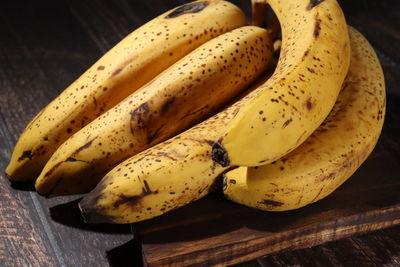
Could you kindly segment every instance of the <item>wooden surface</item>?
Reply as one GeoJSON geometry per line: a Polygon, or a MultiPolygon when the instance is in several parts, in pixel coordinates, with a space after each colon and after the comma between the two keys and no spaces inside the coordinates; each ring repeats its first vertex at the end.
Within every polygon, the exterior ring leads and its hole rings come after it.
{"type": "MultiPolygon", "coordinates": [[[[124,36],[151,18],[185,1],[174,0],[164,1],[159,0],[137,1],[119,0],[115,1],[95,0],[90,1],[68,0],[44,1],[3,1],[0,10],[0,167],[4,170],[16,139],[30,119],[43,107],[124,36]]],[[[2,171],[0,179],[0,266],[135,266],[140,264],[132,233],[128,225],[87,225],[83,223],[77,208],[78,196],[44,199],[34,192],[31,185],[10,185],[2,171]]],[[[360,216],[359,209],[366,214],[363,219],[386,220],[368,213],[378,207],[389,207],[399,199],[395,195],[382,202],[389,195],[385,189],[388,179],[397,179],[400,171],[391,171],[399,165],[399,108],[395,106],[399,101],[400,56],[399,49],[400,29],[398,12],[400,5],[397,0],[374,1],[370,0],[341,1],[349,23],[364,33],[376,49],[385,71],[389,105],[384,134],[374,155],[358,174],[362,181],[363,174],[377,177],[376,183],[361,184],[360,195],[367,196],[371,190],[378,193],[375,199],[365,202],[360,206],[354,204],[352,195],[343,193],[349,204],[344,203],[342,209],[344,216],[360,216]],[[386,159],[383,166],[375,162],[386,159]]],[[[238,266],[332,266],[400,265],[400,226],[346,238],[315,247],[292,251],[261,258],[269,248],[263,243],[256,244],[263,249],[259,254],[252,252],[251,256],[261,257],[256,260],[238,264],[238,266]]],[[[146,244],[178,243],[193,238],[193,233],[188,232],[172,239],[163,240],[154,234],[166,225],[173,231],[183,232],[181,228],[176,227],[176,222],[184,223],[197,218],[172,218],[174,213],[159,218],[163,223],[155,227],[156,219],[148,222],[146,244]]],[[[198,210],[210,217],[226,205],[234,205],[219,198],[212,207],[211,213],[207,210],[198,210]]],[[[225,229],[222,234],[241,230],[243,221],[225,221],[225,229]]],[[[198,232],[208,238],[221,233],[198,222],[198,232]]],[[[272,225],[272,221],[267,225],[255,222],[245,226],[256,234],[272,225]]],[[[319,210],[325,218],[333,215],[324,213],[319,203],[307,209],[315,212],[319,210]]],[[[296,227],[312,226],[298,215],[296,227]]],[[[235,1],[248,12],[249,1],[235,1]]],[[[358,179],[351,179],[345,186],[354,185],[358,179]]],[[[327,199],[328,206],[336,206],[332,200],[327,199]]],[[[212,201],[211,197],[195,204],[212,201]]],[[[289,226],[276,226],[282,231],[289,226]]],[[[235,219],[239,214],[232,213],[231,218],[235,219]]],[[[391,188],[398,188],[397,180],[391,188]]],[[[249,260],[244,256],[240,261],[249,260]]],[[[261,214],[263,218],[271,215],[261,214]]]]}

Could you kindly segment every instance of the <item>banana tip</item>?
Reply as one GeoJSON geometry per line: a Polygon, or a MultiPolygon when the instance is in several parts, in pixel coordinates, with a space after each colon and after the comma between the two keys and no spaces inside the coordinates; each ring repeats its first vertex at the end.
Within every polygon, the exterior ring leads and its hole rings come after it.
{"type": "Polygon", "coordinates": [[[78,205],[79,209],[85,223],[89,224],[102,223],[114,223],[114,219],[110,216],[106,216],[101,214],[101,209],[94,206],[90,203],[90,199],[84,198],[78,203],[78,205]]]}
{"type": "Polygon", "coordinates": [[[80,201],[78,204],[78,205],[80,212],[84,222],[86,223],[90,223],[90,216],[87,216],[88,214],[86,210],[82,205],[80,201]]]}
{"type": "Polygon", "coordinates": [[[79,201],[78,205],[80,212],[82,216],[84,222],[89,224],[90,223],[96,223],[97,221],[96,222],[97,213],[92,210],[92,209],[84,207],[86,206],[80,202],[79,201]]]}
{"type": "Polygon", "coordinates": [[[11,177],[8,172],[7,169],[6,169],[4,173],[5,177],[9,180],[11,180],[11,177]]]}
{"type": "Polygon", "coordinates": [[[22,170],[18,169],[14,169],[7,167],[4,171],[4,175],[9,181],[13,183],[15,182],[19,183],[20,182],[22,183],[27,182],[31,182],[35,179],[32,178],[36,176],[35,172],[33,175],[25,173],[22,170]]]}
{"type": "Polygon", "coordinates": [[[47,198],[45,199],[51,198],[57,196],[57,194],[54,194],[53,190],[47,190],[47,187],[46,189],[40,184],[36,181],[34,185],[36,192],[41,196],[47,198]]]}

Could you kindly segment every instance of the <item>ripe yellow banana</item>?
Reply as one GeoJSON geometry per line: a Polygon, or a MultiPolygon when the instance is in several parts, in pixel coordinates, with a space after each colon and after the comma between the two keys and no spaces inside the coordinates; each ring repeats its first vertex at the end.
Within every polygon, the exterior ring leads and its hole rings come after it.
{"type": "Polygon", "coordinates": [[[327,196],[348,179],[365,160],[374,148],[381,131],[383,125],[385,110],[385,89],[383,72],[374,50],[365,38],[353,28],[349,28],[351,43],[351,65],[342,90],[332,111],[323,123],[301,146],[272,164],[256,167],[240,167],[225,174],[225,196],[235,202],[259,209],[271,211],[281,211],[299,208],[319,200],[327,196]]]}
{"type": "Polygon", "coordinates": [[[238,110],[237,106],[239,101],[208,119],[186,131],[170,139],[152,147],[128,159],[117,166],[104,176],[96,188],[83,198],[79,205],[86,222],[93,223],[107,222],[112,223],[131,223],[152,218],[189,203],[206,195],[215,188],[218,183],[218,178],[227,168],[213,162],[211,158],[211,139],[221,134],[224,127],[238,110]]]}
{"type": "Polygon", "coordinates": [[[104,174],[125,159],[145,149],[179,133],[202,120],[219,109],[244,89],[267,69],[268,63],[272,63],[272,42],[269,38],[267,30],[253,26],[245,26],[221,35],[207,42],[180,60],[120,103],[76,133],[58,148],[45,166],[36,183],[36,189],[39,193],[49,196],[87,192],[93,188],[104,174]]]}
{"type": "Polygon", "coordinates": [[[7,176],[13,181],[23,181],[34,180],[55,150],[69,137],[100,115],[118,103],[127,96],[194,49],[209,40],[223,33],[247,24],[244,13],[237,7],[228,2],[220,0],[199,0],[176,8],[161,15],[136,30],[125,38],[100,59],[45,108],[36,115],[23,132],[16,145],[6,172],[7,176]]]}
{"type": "Polygon", "coordinates": [[[334,104],[348,70],[350,55],[350,49],[347,25],[341,9],[336,0],[315,1],[305,0],[269,0],[268,2],[276,14],[281,24],[282,34],[282,46],[277,68],[272,77],[249,97],[247,102],[242,103],[240,110],[226,128],[225,132],[214,141],[212,156],[214,160],[224,166],[257,166],[271,162],[286,154],[302,143],[322,122],[328,114],[334,104]]]}

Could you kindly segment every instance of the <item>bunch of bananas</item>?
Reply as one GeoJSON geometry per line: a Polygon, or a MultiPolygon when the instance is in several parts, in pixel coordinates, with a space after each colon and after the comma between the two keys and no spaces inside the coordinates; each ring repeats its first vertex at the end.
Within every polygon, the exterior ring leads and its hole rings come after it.
{"type": "Polygon", "coordinates": [[[221,0],[199,0],[178,7],[154,19],[133,32],[108,52],[45,108],[29,123],[16,145],[6,172],[11,181],[35,181],[36,190],[46,197],[89,192],[80,203],[81,212],[87,222],[131,223],[152,218],[201,198],[222,185],[218,182],[223,176],[223,192],[228,199],[247,206],[270,211],[281,211],[299,208],[319,200],[331,193],[354,173],[372,151],[381,132],[385,110],[385,87],[382,69],[373,48],[359,32],[346,24],[344,15],[336,0],[267,0],[281,26],[269,25],[266,30],[258,25],[265,15],[266,0],[253,1],[254,24],[249,26],[242,11],[231,3],[221,0]],[[274,48],[279,50],[279,59],[274,61],[274,48]]]}

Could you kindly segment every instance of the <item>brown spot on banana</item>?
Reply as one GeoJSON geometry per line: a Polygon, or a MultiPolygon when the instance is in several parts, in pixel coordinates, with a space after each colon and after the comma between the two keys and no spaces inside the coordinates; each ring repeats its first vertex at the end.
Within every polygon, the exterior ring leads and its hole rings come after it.
{"type": "MultiPolygon", "coordinates": [[[[129,69],[131,67],[130,64],[136,60],[139,56],[140,55],[137,54],[133,55],[126,60],[124,62],[120,63],[118,67],[117,66],[112,69],[115,69],[112,73],[110,77],[111,78],[112,78],[120,73],[125,69],[129,69]],[[127,67],[129,68],[126,68],[127,67]]],[[[148,84],[152,83],[152,80],[151,80],[144,86],[148,86],[148,84]]],[[[106,86],[103,90],[103,91],[107,91],[107,87],[106,86]]]]}
{"type": "Polygon", "coordinates": [[[159,151],[161,152],[157,152],[157,156],[163,156],[172,160],[174,161],[178,160],[176,158],[165,152],[159,151]]]}
{"type": "Polygon", "coordinates": [[[283,123],[282,128],[284,128],[288,126],[293,120],[291,117],[290,119],[289,119],[283,123]]]}
{"type": "Polygon", "coordinates": [[[302,60],[303,62],[308,55],[310,51],[310,49],[307,49],[304,53],[302,57],[302,60]]]}
{"type": "Polygon", "coordinates": [[[261,202],[259,203],[267,206],[279,207],[283,205],[284,203],[272,200],[264,199],[266,200],[264,200],[261,202]]]}
{"type": "Polygon", "coordinates": [[[113,203],[113,207],[117,208],[121,205],[127,203],[131,203],[129,204],[135,205],[140,202],[140,201],[144,195],[143,194],[132,196],[127,196],[123,194],[119,194],[118,196],[119,200],[113,203]]]}
{"type": "Polygon", "coordinates": [[[97,109],[98,103],[97,104],[97,99],[93,96],[92,96],[94,107],[94,109],[97,109]]]}
{"type": "Polygon", "coordinates": [[[197,13],[201,11],[206,7],[208,6],[209,2],[207,1],[203,1],[201,2],[189,3],[181,6],[177,8],[167,15],[165,17],[166,19],[170,19],[178,17],[185,14],[193,13],[197,13]]]}
{"type": "Polygon", "coordinates": [[[313,33],[316,40],[319,37],[321,29],[321,24],[322,20],[319,18],[319,14],[317,13],[315,18],[316,22],[315,20],[314,32],[313,33]]]}
{"type": "Polygon", "coordinates": [[[144,183],[143,192],[147,195],[153,193],[150,188],[147,181],[145,180],[142,182],[144,183]]]}
{"type": "MultiPolygon", "coordinates": [[[[130,113],[131,117],[131,123],[133,120],[137,120],[138,128],[145,128],[145,122],[144,117],[147,116],[150,110],[149,106],[147,102],[146,102],[142,104],[130,113]]],[[[134,130],[132,126],[132,124],[130,128],[132,134],[134,134],[134,130]]]]}
{"type": "Polygon", "coordinates": [[[18,161],[21,161],[26,159],[27,157],[30,161],[33,157],[33,155],[31,150],[26,150],[28,151],[24,151],[20,157],[19,156],[18,161]]]}
{"type": "Polygon", "coordinates": [[[201,195],[205,190],[209,188],[208,186],[205,186],[203,187],[198,190],[198,194],[201,195]]]}
{"type": "Polygon", "coordinates": [[[313,104],[311,100],[311,98],[308,98],[305,103],[307,109],[310,110],[313,108],[313,104]]]}
{"type": "MultiPolygon", "coordinates": [[[[45,177],[47,177],[51,175],[64,161],[60,161],[62,162],[59,162],[52,167],[44,176],[45,177]]],[[[48,193],[44,194],[47,195],[47,194],[48,193]]]]}
{"type": "MultiPolygon", "coordinates": [[[[97,136],[85,144],[80,147],[71,154],[66,160],[59,162],[52,167],[44,176],[45,177],[47,177],[51,175],[62,163],[67,162],[73,162],[78,161],[75,157],[78,153],[85,149],[89,148],[92,145],[93,141],[99,136],[97,136]]],[[[53,190],[55,188],[54,186],[53,190]]],[[[48,195],[48,193],[45,194],[48,195]]]]}
{"type": "Polygon", "coordinates": [[[167,112],[170,107],[172,106],[175,101],[175,97],[174,96],[170,98],[164,102],[160,110],[162,112],[160,113],[164,113],[167,112]]]}
{"type": "Polygon", "coordinates": [[[83,150],[89,148],[92,144],[94,140],[98,138],[98,136],[95,137],[88,142],[77,149],[71,154],[71,157],[74,157],[83,150]]]}
{"type": "Polygon", "coordinates": [[[113,207],[118,208],[120,205],[128,203],[129,204],[133,206],[137,205],[141,200],[144,197],[151,194],[156,194],[159,192],[157,191],[152,192],[146,180],[145,180],[143,181],[144,185],[142,188],[142,193],[138,195],[131,196],[127,196],[124,194],[119,194],[118,197],[119,199],[113,203],[113,207]]]}
{"type": "Polygon", "coordinates": [[[114,77],[120,73],[123,69],[124,68],[119,68],[117,69],[112,73],[111,77],[114,77]]]}
{"type": "Polygon", "coordinates": [[[305,68],[311,73],[315,74],[315,70],[313,68],[307,67],[305,68]]]}

